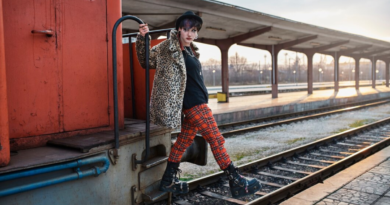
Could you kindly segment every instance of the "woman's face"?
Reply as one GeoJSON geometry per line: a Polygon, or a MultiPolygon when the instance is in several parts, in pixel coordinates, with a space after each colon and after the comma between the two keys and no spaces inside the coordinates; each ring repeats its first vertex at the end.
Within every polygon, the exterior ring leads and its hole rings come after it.
{"type": "Polygon", "coordinates": [[[179,28],[180,36],[180,40],[184,46],[190,46],[190,43],[194,41],[194,40],[197,36],[197,28],[195,27],[193,27],[189,29],[187,28],[179,28]]]}

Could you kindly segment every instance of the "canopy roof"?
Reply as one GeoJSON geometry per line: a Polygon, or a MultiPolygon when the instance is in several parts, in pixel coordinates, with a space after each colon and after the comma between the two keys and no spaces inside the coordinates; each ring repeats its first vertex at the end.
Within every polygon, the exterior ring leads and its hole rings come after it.
{"type": "MultiPolygon", "coordinates": [[[[237,43],[241,45],[265,49],[272,45],[277,46],[282,44],[284,49],[301,52],[313,52],[327,54],[331,54],[337,52],[345,56],[370,58],[374,57],[386,61],[390,60],[390,42],[384,41],[363,36],[339,31],[295,21],[224,3],[212,0],[123,0],[122,7],[124,15],[133,15],[137,16],[149,24],[151,29],[173,28],[176,20],[180,15],[186,11],[191,10],[198,13],[202,18],[204,23],[202,29],[199,34],[199,41],[212,44],[216,40],[231,39],[233,43],[237,43]]],[[[123,27],[126,32],[136,32],[139,26],[134,22],[124,22],[123,27]]]]}

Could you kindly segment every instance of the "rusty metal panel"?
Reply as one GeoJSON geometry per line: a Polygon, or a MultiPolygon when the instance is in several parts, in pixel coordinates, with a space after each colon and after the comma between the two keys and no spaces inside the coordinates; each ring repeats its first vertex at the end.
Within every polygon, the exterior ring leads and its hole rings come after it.
{"type": "Polygon", "coordinates": [[[58,69],[56,51],[56,36],[49,37],[41,33],[32,33],[33,30],[51,30],[55,32],[55,12],[53,0],[21,0],[17,1],[11,0],[3,0],[3,9],[5,37],[5,45],[7,73],[7,81],[9,113],[10,133],[11,138],[16,138],[60,132],[59,116],[60,96],[59,94],[61,74],[58,69]]]}
{"type": "Polygon", "coordinates": [[[64,31],[62,39],[63,55],[63,93],[64,111],[64,130],[66,131],[104,126],[109,126],[108,100],[108,76],[107,47],[106,6],[106,0],[87,1],[71,0],[64,1],[62,14],[63,16],[62,27],[64,31]]]}
{"type": "MultiPolygon", "coordinates": [[[[0,168],[9,164],[10,158],[9,132],[8,113],[7,86],[5,61],[4,38],[3,19],[3,15],[0,15],[0,168]]],[[[0,14],[4,13],[3,12],[2,5],[2,0],[0,0],[0,14]]]]}

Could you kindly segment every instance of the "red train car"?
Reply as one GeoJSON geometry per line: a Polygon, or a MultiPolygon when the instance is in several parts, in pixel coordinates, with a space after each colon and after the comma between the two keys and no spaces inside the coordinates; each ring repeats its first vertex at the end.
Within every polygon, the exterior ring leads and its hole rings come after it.
{"type": "MultiPolygon", "coordinates": [[[[48,140],[72,136],[78,134],[86,134],[111,129],[113,125],[112,107],[112,86],[111,31],[116,20],[121,17],[121,0],[107,0],[85,1],[39,0],[35,1],[23,0],[16,1],[2,0],[2,16],[0,37],[5,39],[1,45],[1,114],[1,135],[3,140],[9,138],[11,150],[25,149],[44,145],[48,140]],[[9,124],[9,131],[7,131],[7,117],[9,124]]],[[[118,42],[118,62],[121,62],[122,56],[120,50],[122,42],[118,42]]],[[[122,63],[118,63],[118,77],[123,75],[122,63]]],[[[119,109],[123,112],[123,94],[119,98],[119,109]]],[[[123,83],[119,77],[119,93],[123,93],[123,83]]],[[[6,153],[6,140],[2,144],[6,153]]],[[[120,123],[123,127],[123,113],[120,123]]],[[[121,38],[120,31],[117,39],[121,38]]]]}

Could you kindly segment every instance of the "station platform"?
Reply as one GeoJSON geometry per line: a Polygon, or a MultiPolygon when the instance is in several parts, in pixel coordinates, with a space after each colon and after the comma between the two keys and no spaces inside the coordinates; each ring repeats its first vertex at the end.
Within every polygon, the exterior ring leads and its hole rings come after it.
{"type": "Polygon", "coordinates": [[[365,101],[386,98],[390,98],[390,88],[383,86],[377,86],[376,88],[368,87],[361,87],[358,91],[353,88],[343,88],[336,92],[332,89],[314,91],[313,94],[308,94],[307,91],[292,92],[288,93],[279,93],[278,98],[272,98],[271,94],[234,97],[230,97],[228,103],[218,103],[216,99],[210,99],[208,104],[212,111],[216,120],[219,125],[235,122],[250,120],[274,115],[311,110],[321,108],[365,101]]]}
{"type": "Polygon", "coordinates": [[[380,151],[353,165],[327,179],[322,184],[317,184],[301,192],[289,199],[281,203],[280,205],[359,205],[390,205],[390,147],[386,147],[380,151]]]}

